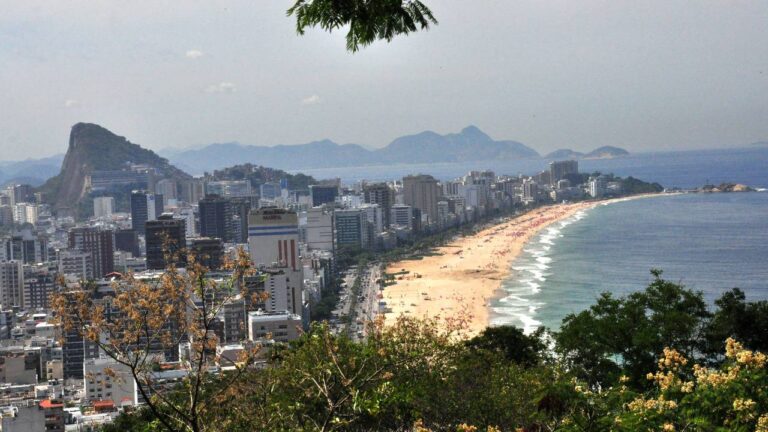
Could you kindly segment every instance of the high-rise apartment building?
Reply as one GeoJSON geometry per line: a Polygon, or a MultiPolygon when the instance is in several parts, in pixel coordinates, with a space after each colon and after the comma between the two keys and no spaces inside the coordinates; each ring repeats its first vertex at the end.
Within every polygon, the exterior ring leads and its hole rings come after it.
{"type": "Polygon", "coordinates": [[[19,260],[26,264],[33,264],[48,261],[48,239],[45,235],[33,233],[30,229],[25,229],[8,237],[0,238],[0,260],[19,260]]]}
{"type": "Polygon", "coordinates": [[[28,223],[33,225],[37,223],[38,219],[39,211],[38,204],[33,203],[20,202],[22,203],[16,203],[13,207],[13,218],[15,223],[20,224],[24,224],[28,223]]]}
{"type": "Polygon", "coordinates": [[[162,195],[152,194],[145,191],[133,191],[131,195],[131,209],[132,229],[139,234],[145,233],[145,225],[147,221],[154,220],[163,213],[164,206],[162,195]]]}
{"type": "MultiPolygon", "coordinates": [[[[14,224],[14,213],[13,208],[9,205],[0,205],[0,226],[8,226],[14,224]]],[[[1,198],[5,196],[0,196],[1,198]]]]}
{"type": "Polygon", "coordinates": [[[131,229],[122,229],[115,231],[114,235],[115,239],[115,249],[119,251],[130,252],[135,257],[140,257],[140,252],[139,241],[137,232],[131,229]]]}
{"type": "Polygon", "coordinates": [[[391,220],[390,215],[392,207],[395,203],[395,199],[394,190],[385,183],[374,183],[372,184],[366,184],[363,188],[364,202],[370,204],[376,204],[381,208],[383,216],[383,224],[385,228],[389,228],[391,224],[391,220]]]}
{"type": "Polygon", "coordinates": [[[529,204],[537,202],[539,197],[538,186],[534,180],[530,178],[523,179],[522,188],[523,193],[522,198],[522,202],[525,204],[529,204]]]}
{"type": "Polygon", "coordinates": [[[339,194],[339,190],[338,186],[334,185],[328,185],[321,184],[317,185],[309,185],[313,208],[324,204],[334,203],[336,199],[339,194]]]}
{"type": "Polygon", "coordinates": [[[190,252],[194,253],[196,261],[211,270],[220,269],[223,263],[224,253],[224,246],[222,240],[219,238],[202,237],[189,240],[191,243],[189,247],[190,252]]]}
{"type": "Polygon", "coordinates": [[[440,199],[441,191],[436,179],[429,175],[414,175],[412,176],[407,176],[403,178],[403,195],[405,204],[421,211],[422,217],[426,214],[428,224],[436,223],[438,219],[438,215],[437,204],[440,199]]]}
{"type": "Polygon", "coordinates": [[[185,220],[175,219],[172,214],[166,213],[161,215],[155,220],[147,221],[145,229],[146,237],[146,255],[147,269],[154,270],[160,270],[165,268],[169,263],[166,259],[166,254],[170,254],[176,265],[184,265],[185,259],[183,252],[186,247],[186,235],[185,220]]]}
{"type": "Polygon", "coordinates": [[[390,217],[391,225],[395,225],[412,229],[413,217],[413,210],[411,206],[399,204],[395,204],[392,208],[390,212],[390,217]]]}
{"type": "Polygon", "coordinates": [[[95,278],[100,278],[114,271],[114,232],[111,230],[104,230],[92,227],[79,227],[69,230],[68,247],[72,250],[77,250],[90,253],[92,262],[93,273],[95,278]]]}
{"type": "Polygon", "coordinates": [[[588,182],[588,191],[590,196],[594,198],[599,198],[605,195],[607,188],[607,179],[603,175],[595,177],[591,177],[588,182]]]}
{"type": "Polygon", "coordinates": [[[298,252],[299,234],[297,214],[289,210],[273,207],[269,207],[250,211],[248,224],[249,237],[248,241],[251,258],[255,265],[267,267],[268,277],[265,288],[270,294],[270,298],[266,303],[267,310],[288,311],[295,314],[301,314],[303,309],[303,281],[302,266],[298,252]]]}
{"type": "Polygon", "coordinates": [[[80,280],[94,280],[93,261],[90,253],[77,250],[70,250],[64,249],[59,251],[57,257],[59,274],[74,277],[80,280]]]}
{"type": "Polygon", "coordinates": [[[264,284],[264,289],[268,295],[267,299],[264,303],[264,309],[268,312],[281,312],[288,311],[295,314],[302,315],[302,292],[303,284],[302,273],[283,268],[268,268],[264,270],[267,277],[264,284]]]}
{"type": "Polygon", "coordinates": [[[252,208],[250,199],[245,197],[234,197],[229,199],[232,206],[233,222],[234,242],[239,243],[248,243],[248,216],[251,209],[252,208]]]}
{"type": "Polygon", "coordinates": [[[373,233],[374,236],[380,234],[384,229],[384,213],[381,207],[377,204],[363,204],[357,208],[364,212],[366,216],[368,224],[373,233]]]}
{"type": "Polygon", "coordinates": [[[556,185],[559,180],[563,179],[566,175],[571,174],[578,174],[578,161],[574,160],[567,160],[565,161],[554,161],[549,164],[549,180],[551,185],[556,185]]]}
{"type": "Polygon", "coordinates": [[[111,218],[114,211],[115,202],[113,197],[97,197],[93,199],[94,215],[95,218],[111,218]]]}
{"type": "Polygon", "coordinates": [[[17,260],[0,263],[0,304],[3,310],[10,308],[14,306],[23,307],[23,296],[24,280],[23,263],[17,260]]]}
{"type": "Polygon", "coordinates": [[[366,248],[369,246],[368,223],[366,212],[361,209],[347,209],[343,210],[338,210],[334,211],[334,224],[336,232],[336,243],[339,247],[366,248]]]}
{"type": "Polygon", "coordinates": [[[226,242],[234,242],[234,233],[233,206],[229,199],[216,195],[208,195],[199,202],[200,235],[204,237],[218,238],[226,242]]]}
{"type": "Polygon", "coordinates": [[[174,201],[178,199],[177,184],[175,180],[171,179],[163,179],[158,181],[155,185],[155,194],[163,196],[163,201],[164,205],[169,204],[169,201],[174,201]]]}
{"type": "Polygon", "coordinates": [[[305,231],[305,243],[310,250],[321,250],[334,251],[334,237],[333,212],[324,206],[310,209],[307,212],[305,231]]]}
{"type": "Polygon", "coordinates": [[[191,205],[197,204],[205,195],[205,185],[204,180],[197,178],[182,181],[179,183],[180,195],[180,199],[191,205]]]}
{"type": "Polygon", "coordinates": [[[273,262],[297,272],[300,268],[298,249],[299,238],[298,231],[298,218],[296,213],[285,209],[269,207],[252,210],[249,215],[248,231],[249,235],[248,243],[252,260],[256,265],[272,266],[273,262]]]}
{"type": "Polygon", "coordinates": [[[10,199],[10,205],[14,205],[18,203],[35,203],[34,189],[31,185],[27,184],[14,184],[16,185],[11,185],[6,188],[6,193],[10,199]]]}
{"type": "Polygon", "coordinates": [[[50,299],[56,288],[57,267],[49,263],[44,264],[30,265],[24,265],[24,279],[23,302],[26,308],[31,309],[46,309],[51,308],[50,299]]]}

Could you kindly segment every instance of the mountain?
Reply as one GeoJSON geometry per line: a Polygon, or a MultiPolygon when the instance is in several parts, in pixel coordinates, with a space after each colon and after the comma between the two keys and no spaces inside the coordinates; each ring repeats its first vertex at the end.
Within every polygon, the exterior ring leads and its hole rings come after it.
{"type": "Polygon", "coordinates": [[[760,147],[768,147],[768,141],[759,141],[750,144],[751,146],[760,147]]]}
{"type": "Polygon", "coordinates": [[[86,177],[96,170],[118,170],[124,168],[131,163],[148,165],[154,168],[164,177],[179,178],[190,178],[187,174],[172,165],[165,159],[151,151],[132,143],[125,138],[117,135],[98,125],[86,123],[76,123],[71,130],[68,149],[63,161],[59,174],[47,181],[40,189],[46,200],[53,204],[55,209],[74,208],[86,194],[86,177]]]}
{"type": "Polygon", "coordinates": [[[384,148],[372,152],[378,161],[386,163],[430,163],[489,160],[494,159],[515,159],[536,157],[540,156],[536,151],[518,142],[512,141],[495,141],[475,126],[470,126],[463,129],[460,133],[443,135],[428,131],[413,135],[398,138],[384,148]]]}
{"type": "Polygon", "coordinates": [[[59,171],[64,155],[60,154],[49,157],[38,159],[29,159],[22,161],[4,161],[0,162],[0,187],[12,183],[24,183],[39,186],[48,179],[56,175],[59,171]]]}
{"type": "Polygon", "coordinates": [[[544,156],[545,159],[559,160],[576,159],[580,159],[584,157],[584,153],[579,152],[569,149],[558,149],[544,156]]]}
{"type": "Polygon", "coordinates": [[[256,146],[244,145],[236,142],[216,144],[212,144],[200,149],[179,152],[175,156],[171,156],[173,163],[193,173],[198,174],[216,169],[248,162],[253,162],[259,165],[285,169],[318,168],[335,167],[339,166],[339,160],[344,166],[365,165],[368,161],[370,152],[362,147],[354,144],[341,145],[327,139],[298,145],[256,146]]]}
{"type": "Polygon", "coordinates": [[[604,146],[596,149],[584,155],[584,158],[589,159],[604,159],[617,157],[629,155],[629,152],[624,149],[612,146],[604,146]]]}
{"type": "Polygon", "coordinates": [[[298,145],[256,146],[233,143],[214,144],[198,149],[165,153],[176,165],[197,174],[223,167],[247,162],[283,169],[306,169],[371,165],[469,161],[476,161],[494,159],[514,159],[539,157],[537,152],[521,143],[513,141],[495,141],[475,126],[469,126],[458,133],[442,135],[429,131],[397,138],[384,148],[371,150],[356,144],[338,144],[327,139],[298,145]]]}

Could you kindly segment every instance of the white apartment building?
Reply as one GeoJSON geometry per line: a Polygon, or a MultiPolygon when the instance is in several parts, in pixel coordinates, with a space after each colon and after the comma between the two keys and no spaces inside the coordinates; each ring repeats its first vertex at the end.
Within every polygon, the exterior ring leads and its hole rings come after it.
{"type": "Polygon", "coordinates": [[[115,202],[113,197],[97,197],[93,199],[94,217],[97,218],[110,219],[114,211],[115,202]]]}
{"type": "Polygon", "coordinates": [[[108,358],[97,358],[95,359],[87,359],[83,364],[85,387],[85,399],[91,401],[97,401],[110,400],[114,402],[116,406],[125,405],[138,405],[138,395],[136,383],[128,367],[108,358]]]}

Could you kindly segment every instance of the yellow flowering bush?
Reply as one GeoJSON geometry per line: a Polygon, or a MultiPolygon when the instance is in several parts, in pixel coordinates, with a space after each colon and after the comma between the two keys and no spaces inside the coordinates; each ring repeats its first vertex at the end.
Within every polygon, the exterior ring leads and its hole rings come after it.
{"type": "Polygon", "coordinates": [[[633,393],[622,386],[599,393],[593,393],[592,406],[598,406],[602,404],[605,410],[602,430],[625,431],[674,431],[678,430],[703,431],[768,432],[768,369],[765,354],[746,349],[737,341],[729,338],[726,343],[725,361],[719,368],[710,368],[694,363],[673,349],[665,349],[659,358],[656,371],[647,373],[647,379],[653,383],[653,389],[641,394],[633,393]]]}

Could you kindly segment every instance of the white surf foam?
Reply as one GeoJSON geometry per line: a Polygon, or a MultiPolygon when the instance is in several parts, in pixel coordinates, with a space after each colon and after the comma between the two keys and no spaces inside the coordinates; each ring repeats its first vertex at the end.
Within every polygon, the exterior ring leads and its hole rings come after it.
{"type": "Polygon", "coordinates": [[[509,279],[502,284],[502,288],[506,294],[491,308],[494,314],[491,320],[492,325],[514,324],[521,327],[526,334],[530,334],[543,323],[535,318],[539,310],[547,305],[537,299],[537,295],[546,287],[546,283],[553,260],[551,254],[558,238],[564,237],[563,229],[585,218],[588,214],[587,210],[580,210],[572,216],[544,229],[536,238],[526,244],[521,255],[513,262],[514,279],[509,279]]]}

